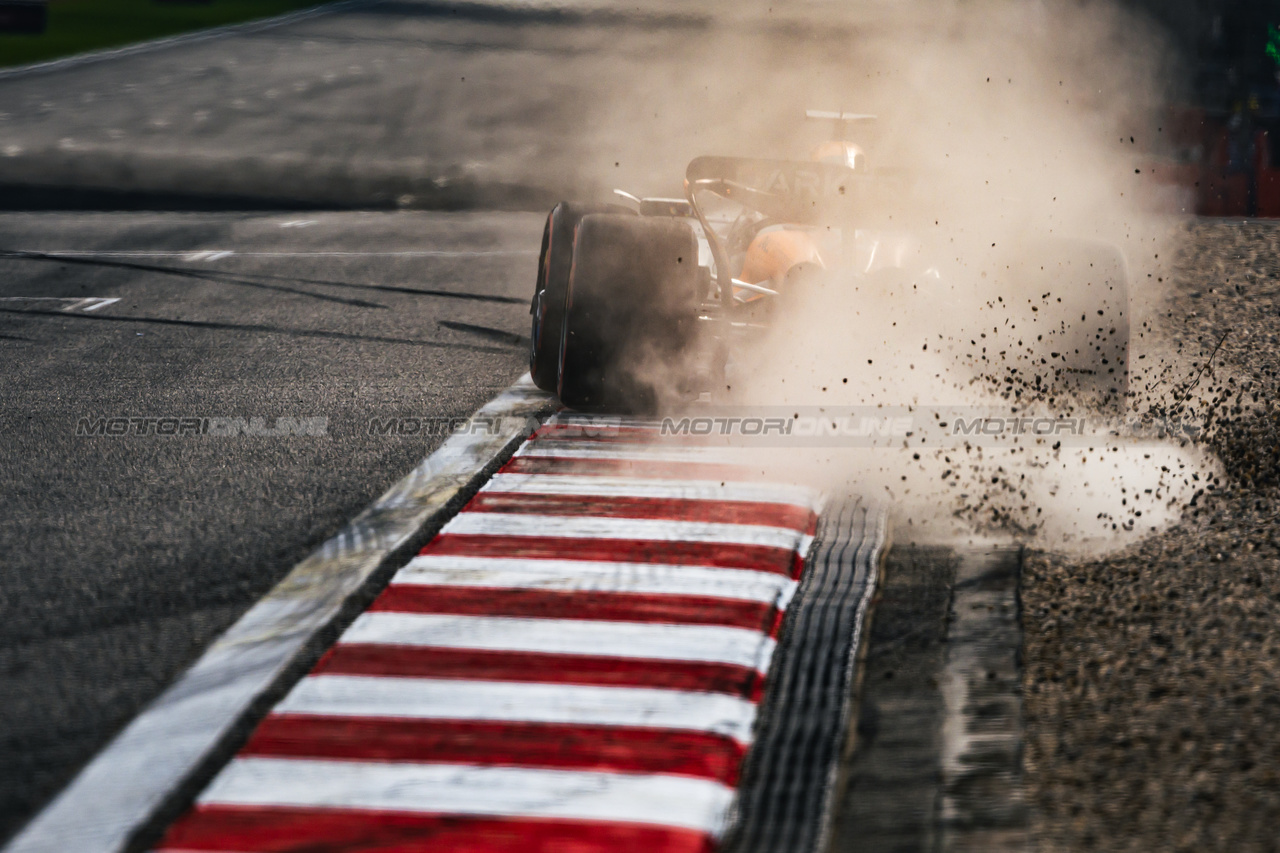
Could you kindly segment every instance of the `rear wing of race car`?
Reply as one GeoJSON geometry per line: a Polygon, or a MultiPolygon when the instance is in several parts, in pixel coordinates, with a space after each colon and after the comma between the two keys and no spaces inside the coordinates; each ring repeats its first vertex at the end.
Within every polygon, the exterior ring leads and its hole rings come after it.
{"type": "Polygon", "coordinates": [[[826,120],[833,121],[835,125],[835,140],[849,140],[852,124],[877,121],[878,116],[874,114],[855,113],[840,111],[806,110],[805,117],[811,120],[826,120]]]}
{"type": "Polygon", "coordinates": [[[687,168],[685,182],[686,196],[696,209],[696,192],[707,191],[734,201],[780,221],[810,223],[851,210],[858,194],[855,190],[867,180],[847,166],[831,163],[745,158],[705,156],[694,159],[687,168]]]}
{"type": "Polygon", "coordinates": [[[863,114],[838,111],[806,110],[806,118],[821,120],[831,120],[842,122],[872,121],[877,120],[878,116],[874,114],[863,114]]]}

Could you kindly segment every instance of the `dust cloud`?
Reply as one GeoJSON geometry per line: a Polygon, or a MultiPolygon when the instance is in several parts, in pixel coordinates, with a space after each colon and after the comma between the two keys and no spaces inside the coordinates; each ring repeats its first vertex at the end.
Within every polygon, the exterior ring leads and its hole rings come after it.
{"type": "MultiPolygon", "coordinates": [[[[1122,546],[1179,518],[1183,508],[1217,480],[1214,460],[1172,428],[1132,436],[1132,420],[1150,408],[1147,320],[1162,302],[1161,283],[1168,279],[1170,216],[1182,206],[1175,190],[1152,183],[1143,172],[1161,144],[1161,110],[1179,78],[1161,35],[1137,18],[1103,2],[957,2],[865,4],[875,14],[850,31],[847,54],[832,62],[830,40],[783,68],[779,54],[759,53],[755,74],[739,70],[757,89],[745,122],[760,131],[728,152],[789,157],[831,135],[832,126],[770,120],[806,107],[876,114],[846,131],[863,150],[874,185],[853,221],[842,221],[841,257],[821,277],[773,282],[782,292],[765,333],[736,342],[719,402],[748,412],[753,407],[794,406],[839,420],[884,407],[906,407],[918,426],[872,448],[834,437],[823,446],[773,447],[752,457],[763,473],[892,501],[899,535],[931,542],[1013,534],[1044,548],[1097,552],[1122,546]],[[992,418],[1076,419],[1069,438],[1007,433],[984,443],[960,440],[934,412],[954,406],[992,418]],[[1118,382],[1114,360],[1064,367],[1061,331],[1080,314],[1090,346],[1129,325],[1132,378],[1127,388],[1118,382]],[[1108,264],[1115,268],[1105,288],[1083,280],[1108,264]],[[824,72],[802,83],[795,69],[821,66],[824,72]],[[1114,284],[1128,282],[1127,298],[1114,284]]],[[[689,80],[726,89],[709,65],[689,80]]],[[[719,49],[737,55],[744,45],[727,34],[719,49]]]]}

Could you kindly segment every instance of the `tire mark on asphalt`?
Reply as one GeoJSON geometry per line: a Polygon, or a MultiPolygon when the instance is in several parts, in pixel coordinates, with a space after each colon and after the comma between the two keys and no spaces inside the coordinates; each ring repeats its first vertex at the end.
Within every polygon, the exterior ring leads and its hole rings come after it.
{"type": "MultiPolygon", "coordinates": [[[[171,253],[79,253],[43,252],[24,250],[0,250],[0,259],[39,260],[125,268],[137,271],[155,272],[217,282],[222,281],[249,286],[259,286],[253,280],[261,279],[412,295],[419,295],[506,304],[527,305],[528,299],[521,297],[512,297],[490,294],[478,294],[436,289],[425,289],[388,285],[348,282],[264,273],[236,273],[233,277],[222,273],[179,267],[112,260],[121,257],[190,257],[191,252],[171,253]]],[[[326,257],[349,256],[362,257],[365,253],[235,253],[232,257],[326,257]]],[[[458,253],[402,253],[411,257],[459,256],[458,253]]],[[[292,292],[324,299],[334,299],[322,295],[288,289],[292,292]]],[[[366,303],[366,305],[381,308],[387,307],[377,303],[366,303]]],[[[502,253],[476,253],[478,257],[502,253]]],[[[352,302],[359,307],[359,300],[352,302]]]]}
{"type": "Polygon", "coordinates": [[[529,345],[529,339],[523,336],[491,327],[476,325],[453,321],[439,320],[436,325],[452,330],[477,335],[487,339],[509,344],[513,346],[523,347],[529,345]]]}
{"type": "Polygon", "coordinates": [[[30,260],[128,270],[134,272],[147,272],[220,283],[231,284],[293,294],[323,301],[334,302],[354,307],[384,309],[389,307],[380,303],[315,293],[290,287],[265,283],[248,278],[184,268],[134,262],[51,255],[37,252],[18,252],[10,250],[0,250],[0,259],[30,260]]]}
{"type": "Polygon", "coordinates": [[[488,353],[508,353],[511,347],[496,347],[417,340],[384,336],[354,334],[333,331],[292,329],[260,324],[244,324],[109,315],[104,315],[0,308],[0,313],[33,317],[150,324],[211,330],[216,331],[257,332],[267,334],[281,334],[302,337],[396,344],[453,350],[488,353]]]}

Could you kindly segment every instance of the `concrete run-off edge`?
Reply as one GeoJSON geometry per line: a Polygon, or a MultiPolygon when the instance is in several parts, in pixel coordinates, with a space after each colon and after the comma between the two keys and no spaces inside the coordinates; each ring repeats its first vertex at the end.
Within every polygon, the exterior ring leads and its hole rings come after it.
{"type": "Polygon", "coordinates": [[[527,436],[554,405],[548,396],[534,388],[527,375],[477,412],[476,420],[487,426],[476,433],[456,433],[409,474],[302,562],[212,645],[204,655],[90,762],[70,785],[5,848],[5,853],[117,853],[128,849],[134,838],[224,743],[255,705],[276,686],[316,636],[325,630],[391,555],[425,528],[442,523],[456,501],[527,436]]]}

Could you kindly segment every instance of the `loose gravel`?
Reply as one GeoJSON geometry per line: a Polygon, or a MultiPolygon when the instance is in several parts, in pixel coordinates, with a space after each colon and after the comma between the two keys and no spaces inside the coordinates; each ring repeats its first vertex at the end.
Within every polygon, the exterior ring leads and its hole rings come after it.
{"type": "Polygon", "coordinates": [[[1154,536],[1104,558],[1084,559],[1039,552],[1027,555],[1023,583],[1026,782],[1040,851],[1280,851],[1280,408],[1276,404],[1280,381],[1280,223],[1203,221],[1178,227],[1179,249],[1166,302],[1149,320],[1150,342],[1177,355],[1173,372],[1190,391],[1162,395],[1163,403],[1135,400],[1137,409],[1197,426],[1197,438],[1217,452],[1226,475],[1218,489],[1208,488],[1185,508],[1180,522],[1154,536]]]}

